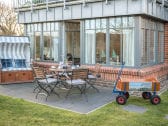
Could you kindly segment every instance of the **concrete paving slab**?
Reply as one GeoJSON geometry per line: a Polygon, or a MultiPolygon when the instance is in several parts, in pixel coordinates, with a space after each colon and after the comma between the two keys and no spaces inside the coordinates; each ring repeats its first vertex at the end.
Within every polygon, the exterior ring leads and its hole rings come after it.
{"type": "Polygon", "coordinates": [[[147,109],[145,107],[133,105],[126,105],[128,106],[123,106],[123,109],[130,112],[143,113],[147,111],[147,109]]]}
{"type": "Polygon", "coordinates": [[[39,95],[37,99],[35,98],[36,94],[37,93],[33,93],[34,85],[31,83],[26,83],[22,84],[16,84],[4,85],[0,85],[0,94],[24,99],[28,101],[46,105],[51,106],[57,108],[65,109],[66,110],[84,114],[87,114],[109,103],[115,100],[116,96],[117,95],[112,94],[112,90],[111,88],[101,87],[96,87],[101,91],[99,92],[95,92],[97,91],[91,88],[86,91],[87,100],[86,97],[80,94],[74,94],[70,95],[67,99],[65,98],[66,92],[67,91],[58,89],[56,90],[60,95],[60,97],[56,96],[55,94],[51,94],[46,101],[44,96],[43,95],[39,95]]]}

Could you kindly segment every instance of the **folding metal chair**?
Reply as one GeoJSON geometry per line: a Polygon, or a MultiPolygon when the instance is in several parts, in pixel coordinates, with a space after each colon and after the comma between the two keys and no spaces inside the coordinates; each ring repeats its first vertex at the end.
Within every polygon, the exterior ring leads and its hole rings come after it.
{"type": "Polygon", "coordinates": [[[101,66],[100,64],[96,64],[95,67],[95,69],[93,73],[89,73],[88,75],[87,84],[90,86],[86,89],[92,88],[95,89],[98,93],[99,91],[99,89],[95,87],[93,83],[95,83],[92,81],[95,81],[99,78],[101,77],[100,72],[99,74],[101,66]]]}
{"type": "Polygon", "coordinates": [[[43,69],[39,67],[33,67],[33,71],[35,76],[34,77],[36,84],[37,82],[38,87],[35,88],[38,88],[38,92],[36,94],[36,98],[37,98],[39,94],[47,96],[46,97],[46,101],[48,97],[51,93],[57,94],[55,95],[59,96],[59,94],[54,90],[58,83],[59,82],[58,79],[54,78],[47,77],[44,73],[43,69]]]}
{"type": "Polygon", "coordinates": [[[69,86],[69,89],[66,95],[66,99],[70,93],[71,93],[73,88],[75,88],[79,89],[80,93],[80,94],[84,94],[86,96],[85,92],[86,88],[86,81],[88,74],[88,69],[74,69],[72,70],[72,74],[66,81],[66,82],[69,86]]]}

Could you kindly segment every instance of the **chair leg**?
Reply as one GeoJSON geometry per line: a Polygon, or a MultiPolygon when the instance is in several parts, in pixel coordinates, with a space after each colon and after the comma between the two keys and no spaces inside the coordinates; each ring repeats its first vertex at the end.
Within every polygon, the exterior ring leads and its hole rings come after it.
{"type": "Polygon", "coordinates": [[[48,94],[41,92],[41,90],[39,90],[36,95],[36,100],[39,94],[42,95],[46,96],[46,102],[47,100],[47,99],[49,95],[50,94],[46,93],[48,94]]]}
{"type": "Polygon", "coordinates": [[[33,92],[34,94],[36,90],[40,88],[39,87],[37,84],[34,88],[33,92]]]}
{"type": "Polygon", "coordinates": [[[46,96],[46,102],[49,95],[50,95],[46,88],[45,89],[42,85],[38,84],[38,85],[40,88],[38,92],[37,91],[35,98],[36,96],[36,100],[39,94],[42,95],[46,96]],[[45,92],[40,92],[43,91],[45,92]]]}
{"type": "Polygon", "coordinates": [[[92,84],[91,83],[90,79],[88,82],[87,80],[87,84],[90,86],[86,89],[92,88],[94,89],[99,93],[100,92],[98,88],[97,88],[92,84]]]}
{"type": "Polygon", "coordinates": [[[86,94],[86,84],[83,86],[82,93],[84,96],[87,102],[88,102],[88,98],[86,94]]]}
{"type": "Polygon", "coordinates": [[[67,99],[69,94],[70,94],[71,91],[73,87],[71,86],[68,91],[65,97],[67,99]]]}
{"type": "Polygon", "coordinates": [[[55,87],[53,87],[50,85],[47,86],[50,88],[50,94],[53,93],[57,95],[59,97],[61,96],[54,90],[58,83],[53,86],[55,87]]]}

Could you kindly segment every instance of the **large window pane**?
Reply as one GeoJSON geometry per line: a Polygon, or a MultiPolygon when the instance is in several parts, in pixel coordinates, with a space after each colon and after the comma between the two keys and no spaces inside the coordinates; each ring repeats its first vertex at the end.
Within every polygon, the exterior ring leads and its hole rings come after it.
{"type": "Polygon", "coordinates": [[[51,43],[51,37],[49,32],[45,32],[43,33],[44,37],[44,45],[43,52],[44,60],[52,60],[52,57],[51,46],[52,48],[51,43]]]}
{"type": "Polygon", "coordinates": [[[115,21],[116,25],[116,28],[121,28],[122,26],[122,19],[121,21],[122,18],[121,17],[117,17],[115,21]]]}
{"type": "Polygon", "coordinates": [[[111,64],[115,65],[119,63],[120,62],[125,60],[127,66],[134,66],[134,22],[134,18],[128,17],[116,17],[118,18],[102,19],[95,19],[95,24],[94,24],[94,20],[86,20],[85,23],[85,63],[94,64],[94,62],[97,63],[106,64],[111,64]],[[105,37],[109,36],[109,38],[108,39],[105,37]],[[108,43],[109,47],[106,47],[108,43]],[[109,62],[107,63],[106,61],[110,61],[110,63],[109,62]],[[108,23],[109,25],[106,24],[108,23]]]}
{"type": "Polygon", "coordinates": [[[35,35],[35,46],[34,44],[35,50],[35,60],[40,60],[41,56],[40,58],[40,33],[36,32],[35,35]]]}
{"type": "Polygon", "coordinates": [[[80,22],[77,22],[73,23],[67,22],[66,25],[66,45],[67,59],[68,61],[72,61],[72,63],[76,65],[79,64],[80,64],[80,22]]]}
{"type": "Polygon", "coordinates": [[[141,54],[142,52],[141,57],[141,65],[145,65],[148,64],[148,40],[149,34],[149,30],[145,29],[143,29],[142,32],[142,47],[141,54]]]}
{"type": "Polygon", "coordinates": [[[164,54],[163,51],[164,49],[163,50],[164,46],[163,48],[164,44],[163,46],[164,33],[162,32],[158,32],[158,63],[163,62],[164,58],[164,54]]]}
{"type": "Polygon", "coordinates": [[[155,36],[155,32],[154,31],[150,31],[150,39],[149,52],[149,61],[150,63],[154,63],[155,61],[155,42],[154,38],[155,36]]]}
{"type": "Polygon", "coordinates": [[[142,67],[144,65],[154,64],[163,62],[164,58],[164,34],[163,23],[154,20],[143,18],[141,20],[142,37],[141,35],[142,40],[141,47],[141,63],[142,67]]]}
{"type": "Polygon", "coordinates": [[[106,31],[104,30],[97,30],[96,33],[96,63],[106,64],[106,31]]]}
{"type": "Polygon", "coordinates": [[[123,41],[123,61],[124,61],[126,66],[134,66],[134,54],[135,56],[134,49],[134,30],[132,29],[123,29],[123,36],[122,34],[123,38],[122,37],[123,41]]]}
{"type": "Polygon", "coordinates": [[[115,65],[121,62],[125,62],[125,65],[128,66],[134,66],[134,30],[133,25],[134,27],[134,21],[132,17],[119,17],[117,18],[110,18],[109,22],[110,28],[110,63],[111,65],[115,65]],[[115,26],[117,27],[114,27],[115,26]]]}
{"type": "Polygon", "coordinates": [[[121,45],[122,39],[122,35],[120,31],[115,31],[117,30],[110,29],[110,62],[111,66],[113,64],[119,63],[120,62],[121,54],[121,49],[122,43],[121,45]]]}
{"type": "Polygon", "coordinates": [[[59,33],[57,32],[52,32],[51,35],[52,40],[51,41],[51,59],[55,59],[53,60],[58,62],[59,60],[59,50],[60,52],[59,45],[59,33]]]}
{"type": "Polygon", "coordinates": [[[110,18],[109,23],[109,28],[114,29],[115,29],[115,18],[110,18]]]}

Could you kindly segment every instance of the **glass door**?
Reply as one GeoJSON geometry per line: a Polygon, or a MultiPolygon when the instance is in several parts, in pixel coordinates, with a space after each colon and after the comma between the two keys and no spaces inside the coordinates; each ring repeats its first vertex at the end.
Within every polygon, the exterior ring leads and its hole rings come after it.
{"type": "Polygon", "coordinates": [[[66,45],[67,59],[68,61],[72,61],[72,64],[76,65],[80,64],[80,29],[79,31],[80,27],[80,23],[79,22],[77,23],[67,23],[66,26],[66,45]]]}

